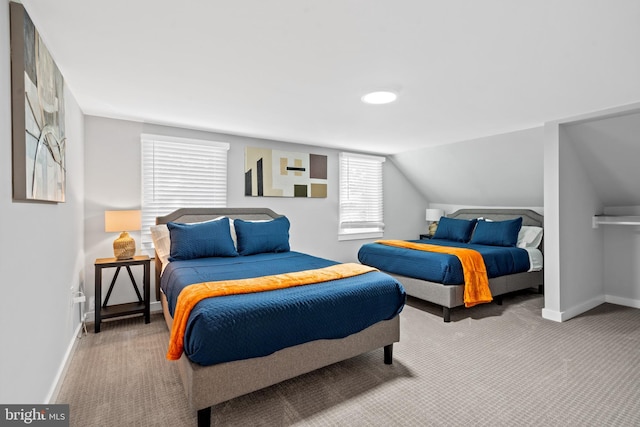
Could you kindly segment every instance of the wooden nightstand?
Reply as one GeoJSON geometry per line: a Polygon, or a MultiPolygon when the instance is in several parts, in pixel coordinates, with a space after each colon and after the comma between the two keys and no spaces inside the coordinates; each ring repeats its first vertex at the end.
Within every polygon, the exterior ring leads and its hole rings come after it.
{"type": "Polygon", "coordinates": [[[104,319],[133,314],[141,313],[144,315],[145,323],[150,323],[150,259],[148,255],[143,255],[124,260],[119,260],[115,258],[99,258],[95,260],[95,321],[94,332],[99,334],[101,321],[104,319]],[[113,305],[109,306],[108,301],[120,271],[121,267],[125,267],[127,271],[138,298],[137,302],[113,305]],[[104,302],[102,302],[102,270],[105,268],[115,268],[117,269],[112,280],[104,302]],[[142,265],[144,269],[143,278],[143,296],[141,295],[132,273],[130,266],[142,265]]]}

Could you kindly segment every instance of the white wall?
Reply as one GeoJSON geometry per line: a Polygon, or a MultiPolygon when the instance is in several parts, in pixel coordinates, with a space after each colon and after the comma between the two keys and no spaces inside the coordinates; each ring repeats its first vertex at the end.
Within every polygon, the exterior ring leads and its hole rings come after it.
{"type": "Polygon", "coordinates": [[[545,306],[542,311],[542,317],[561,322],[560,297],[560,186],[560,150],[559,146],[560,134],[560,127],[558,123],[547,123],[544,129],[544,214],[545,218],[544,237],[544,288],[545,306]]]}
{"type": "MultiPolygon", "coordinates": [[[[86,177],[85,230],[86,271],[92,271],[95,258],[112,256],[112,242],[115,236],[104,233],[103,215],[105,209],[140,209],[140,133],[146,133],[227,142],[231,144],[228,154],[228,184],[227,205],[231,207],[268,207],[289,217],[291,224],[291,249],[343,262],[357,261],[357,251],[364,241],[338,241],[338,150],[163,126],[91,116],[86,116],[86,144],[85,153],[86,177]],[[272,197],[244,197],[244,152],[246,146],[258,147],[323,154],[328,156],[329,196],[325,199],[276,198],[272,197]]],[[[384,165],[385,222],[386,226],[385,237],[402,239],[415,238],[426,229],[424,214],[426,202],[419,192],[405,179],[392,162],[387,161],[384,165]]],[[[131,301],[135,295],[126,281],[116,286],[112,298],[113,303],[131,301]]],[[[111,279],[114,269],[105,270],[103,282],[111,279]]],[[[92,296],[93,277],[87,277],[91,288],[87,292],[92,296]]],[[[136,271],[136,280],[141,280],[141,272],[136,271]]],[[[139,232],[133,236],[139,242],[139,232]]]]}
{"type": "MultiPolygon", "coordinates": [[[[84,245],[86,257],[84,266],[87,273],[87,290],[90,318],[93,318],[94,297],[94,259],[113,257],[113,241],[119,233],[104,233],[104,210],[119,210],[140,209],[141,197],[140,198],[141,181],[140,172],[141,154],[139,133],[140,123],[118,121],[118,126],[110,126],[111,121],[102,121],[92,116],[85,116],[85,176],[84,245]]],[[[115,287],[109,304],[116,304],[135,301],[136,297],[127,275],[123,271],[119,278],[119,286],[115,287]]],[[[105,293],[116,269],[103,269],[103,289],[105,293]]],[[[142,290],[142,267],[131,267],[138,285],[142,290]]],[[[140,233],[131,232],[139,250],[140,233]]]]}
{"type": "Polygon", "coordinates": [[[639,194],[637,188],[640,171],[637,167],[637,133],[629,130],[639,128],[638,103],[545,124],[545,306],[542,317],[558,321],[567,320],[604,302],[610,302],[640,307],[640,272],[637,266],[640,250],[639,227],[610,226],[592,227],[592,216],[604,213],[621,215],[638,213],[639,194]],[[620,202],[624,201],[631,206],[606,207],[606,201],[620,202]]]}
{"type": "Polygon", "coordinates": [[[67,176],[66,204],[15,203],[12,200],[11,169],[11,100],[9,32],[9,1],[3,1],[0,10],[0,121],[0,263],[0,338],[2,349],[0,353],[0,403],[48,403],[79,324],[78,306],[71,306],[71,288],[77,290],[84,279],[83,227],[84,179],[83,151],[84,141],[83,116],[70,91],[65,89],[65,98],[67,147],[66,156],[67,176]]]}
{"type": "Polygon", "coordinates": [[[559,151],[560,159],[560,174],[559,191],[561,203],[560,208],[560,263],[563,267],[560,276],[560,310],[565,318],[572,317],[604,302],[604,252],[602,230],[592,228],[592,217],[603,209],[602,203],[596,192],[593,184],[589,178],[588,171],[580,161],[577,155],[579,141],[574,141],[561,127],[561,135],[559,151]]]}
{"type": "Polygon", "coordinates": [[[592,228],[592,216],[601,211],[603,207],[588,176],[588,172],[579,160],[573,143],[561,123],[550,123],[546,125],[545,158],[545,306],[542,311],[542,316],[550,320],[561,321],[567,320],[604,302],[603,285],[603,251],[602,230],[592,228]]]}
{"type": "MultiPolygon", "coordinates": [[[[572,143],[574,154],[586,171],[586,176],[601,203],[602,208],[595,213],[613,215],[640,215],[640,169],[637,162],[640,157],[640,145],[637,138],[640,133],[640,114],[637,110],[631,109],[614,115],[607,115],[564,125],[564,139],[572,143]]],[[[610,302],[636,307],[640,307],[640,270],[639,266],[640,254],[639,226],[607,226],[601,226],[598,234],[602,236],[603,254],[602,288],[598,298],[610,302]]]]}
{"type": "MultiPolygon", "coordinates": [[[[429,203],[429,208],[435,208],[442,209],[445,213],[447,215],[456,211],[460,209],[481,209],[485,208],[492,209],[504,209],[517,208],[513,206],[494,206],[480,205],[458,204],[433,203],[429,203]]],[[[517,206],[518,209],[529,209],[544,216],[544,206],[517,206]]]]}

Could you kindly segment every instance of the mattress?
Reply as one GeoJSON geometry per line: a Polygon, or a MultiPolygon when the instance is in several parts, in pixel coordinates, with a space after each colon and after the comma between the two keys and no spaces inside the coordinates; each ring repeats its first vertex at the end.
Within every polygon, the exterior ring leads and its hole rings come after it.
{"type": "MultiPolygon", "coordinates": [[[[361,263],[387,272],[429,281],[449,285],[458,285],[464,283],[464,276],[461,263],[455,255],[436,253],[395,247],[377,243],[370,243],[362,246],[359,251],[358,258],[361,263]]],[[[530,268],[529,253],[524,249],[516,247],[491,246],[456,242],[437,239],[413,241],[443,246],[466,248],[478,251],[483,257],[489,279],[522,272],[527,272],[530,268]]]]}
{"type": "MultiPolygon", "coordinates": [[[[269,355],[281,349],[315,340],[343,338],[366,328],[380,321],[391,319],[403,309],[405,292],[401,284],[387,274],[375,271],[358,276],[323,283],[249,294],[224,296],[206,299],[198,303],[192,311],[185,330],[184,351],[190,360],[201,365],[208,365],[269,355]]],[[[169,312],[173,315],[180,291],[191,283],[248,278],[321,268],[336,264],[332,261],[292,251],[281,253],[263,253],[249,256],[205,258],[171,262],[166,268],[161,279],[161,287],[167,298],[169,312]]]]}

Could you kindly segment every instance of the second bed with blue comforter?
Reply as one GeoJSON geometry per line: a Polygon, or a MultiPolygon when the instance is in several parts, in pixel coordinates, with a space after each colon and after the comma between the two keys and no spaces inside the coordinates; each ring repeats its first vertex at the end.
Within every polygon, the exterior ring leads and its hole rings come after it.
{"type": "MultiPolygon", "coordinates": [[[[361,263],[372,266],[384,271],[410,277],[448,285],[464,284],[464,275],[460,260],[454,255],[428,252],[389,246],[378,243],[370,243],[362,246],[358,254],[358,258],[361,263]]],[[[458,242],[439,239],[432,239],[428,240],[414,240],[417,242],[435,245],[467,248],[475,250],[481,254],[484,260],[488,277],[493,278],[528,271],[530,266],[529,255],[526,250],[516,247],[493,246],[458,242]]]]}
{"type": "MultiPolygon", "coordinates": [[[[184,350],[189,359],[202,366],[269,355],[281,349],[315,340],[343,338],[366,328],[380,321],[393,318],[401,311],[405,301],[405,290],[395,279],[383,273],[375,271],[358,276],[323,283],[249,294],[224,296],[205,299],[197,304],[190,315],[185,333],[184,350]]],[[[191,284],[205,282],[258,277],[321,268],[336,264],[332,261],[292,251],[279,253],[264,253],[246,256],[201,258],[171,262],[162,274],[161,287],[167,298],[169,311],[172,316],[181,290],[191,284]]]]}

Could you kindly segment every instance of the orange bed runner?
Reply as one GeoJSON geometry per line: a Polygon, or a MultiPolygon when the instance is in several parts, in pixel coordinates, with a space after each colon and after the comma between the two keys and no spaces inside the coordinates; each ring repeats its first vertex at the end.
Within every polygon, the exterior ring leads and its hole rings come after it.
{"type": "Polygon", "coordinates": [[[377,271],[375,268],[355,263],[345,263],[318,269],[301,271],[254,278],[199,283],[187,286],[181,292],[178,297],[170,339],[168,352],[166,357],[170,360],[178,360],[183,353],[184,335],[190,313],[197,303],[206,298],[220,296],[260,292],[325,282],[359,275],[373,271],[377,271]]]}
{"type": "Polygon", "coordinates": [[[465,307],[471,307],[478,304],[492,302],[492,296],[489,287],[488,278],[485,264],[481,254],[474,250],[466,248],[451,247],[412,242],[400,240],[380,240],[375,243],[398,247],[431,252],[443,253],[457,256],[462,264],[465,284],[464,291],[464,299],[465,307]]]}

